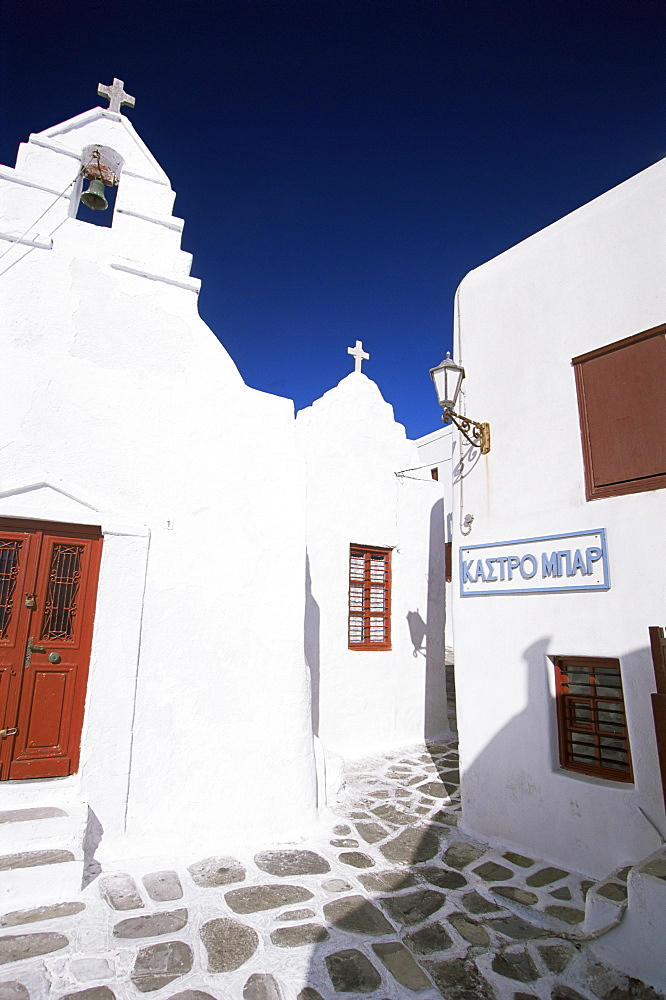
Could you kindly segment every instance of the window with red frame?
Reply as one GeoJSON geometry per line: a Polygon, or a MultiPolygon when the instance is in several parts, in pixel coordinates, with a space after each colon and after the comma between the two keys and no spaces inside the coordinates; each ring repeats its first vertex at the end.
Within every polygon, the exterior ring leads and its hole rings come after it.
{"type": "Polygon", "coordinates": [[[350,649],[365,650],[387,650],[391,648],[390,637],[390,617],[391,549],[350,545],[349,581],[348,642],[350,649]]]}
{"type": "Polygon", "coordinates": [[[633,781],[630,751],[619,660],[611,658],[573,657],[551,657],[555,666],[560,758],[562,768],[594,776],[627,782],[633,781]]]}

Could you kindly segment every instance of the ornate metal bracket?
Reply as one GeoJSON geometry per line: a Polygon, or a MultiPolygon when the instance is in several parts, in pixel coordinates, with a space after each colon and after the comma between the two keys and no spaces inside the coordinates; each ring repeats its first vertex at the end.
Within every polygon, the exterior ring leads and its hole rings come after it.
{"type": "Polygon", "coordinates": [[[481,454],[487,454],[490,450],[490,430],[489,423],[485,422],[480,423],[456,413],[451,408],[445,408],[442,418],[445,425],[452,423],[458,428],[465,438],[472,446],[480,448],[481,454]]]}

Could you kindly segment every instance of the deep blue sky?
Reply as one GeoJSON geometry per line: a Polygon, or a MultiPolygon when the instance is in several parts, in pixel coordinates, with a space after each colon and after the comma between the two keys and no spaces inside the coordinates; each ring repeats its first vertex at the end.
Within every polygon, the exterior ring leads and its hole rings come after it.
{"type": "Polygon", "coordinates": [[[119,76],[138,103],[126,113],[168,174],[177,193],[175,213],[186,220],[182,246],[194,254],[192,273],[203,280],[199,311],[234,358],[248,385],[293,398],[298,409],[307,405],[352,370],[346,348],[360,338],[372,357],[364,366],[413,438],[442,426],[428,371],[450,349],[454,292],[463,274],[666,155],[666,0],[178,0],[85,0],[0,0],[0,162],[13,165],[20,140],[105,101],[96,97],[97,84],[119,76]]]}

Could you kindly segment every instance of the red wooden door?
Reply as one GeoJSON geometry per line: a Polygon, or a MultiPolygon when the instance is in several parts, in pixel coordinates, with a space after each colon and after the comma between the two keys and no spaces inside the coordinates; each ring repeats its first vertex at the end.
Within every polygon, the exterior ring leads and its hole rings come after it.
{"type": "Polygon", "coordinates": [[[0,780],[63,776],[77,771],[78,765],[102,540],[99,528],[2,519],[0,523],[0,780]]]}

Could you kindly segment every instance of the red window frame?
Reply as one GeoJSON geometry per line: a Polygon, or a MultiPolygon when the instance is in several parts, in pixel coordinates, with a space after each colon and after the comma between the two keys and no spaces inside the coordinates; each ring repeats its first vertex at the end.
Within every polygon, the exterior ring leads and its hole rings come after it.
{"type": "Polygon", "coordinates": [[[576,382],[585,477],[586,500],[590,500],[666,488],[666,410],[662,403],[663,383],[666,372],[666,325],[661,325],[601,347],[572,359],[576,382]]]}
{"type": "Polygon", "coordinates": [[[599,657],[554,656],[550,657],[555,667],[560,762],[563,769],[621,782],[633,782],[631,755],[624,703],[620,659],[599,657]]]}
{"type": "Polygon", "coordinates": [[[381,651],[391,650],[391,549],[351,544],[350,549],[348,607],[348,646],[350,650],[381,651]],[[379,591],[381,591],[381,609],[377,608],[379,591]],[[382,566],[381,580],[378,571],[378,566],[382,566]]]}

